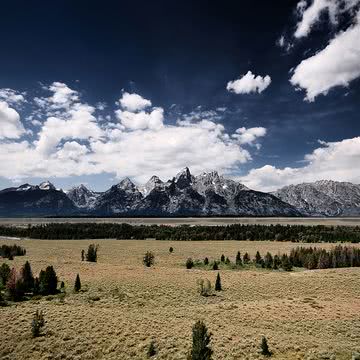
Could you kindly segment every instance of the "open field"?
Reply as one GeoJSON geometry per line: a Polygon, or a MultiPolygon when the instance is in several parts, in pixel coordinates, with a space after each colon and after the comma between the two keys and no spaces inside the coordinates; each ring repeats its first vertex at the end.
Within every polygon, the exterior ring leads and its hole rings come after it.
{"type": "MultiPolygon", "coordinates": [[[[351,268],[287,272],[259,270],[220,270],[224,291],[208,298],[198,295],[196,281],[201,278],[207,278],[214,284],[217,272],[194,269],[186,270],[184,264],[187,257],[202,259],[207,255],[210,260],[219,258],[223,253],[234,262],[236,251],[249,252],[252,258],[258,249],[264,255],[268,250],[274,254],[286,252],[298,244],[286,242],[228,241],[176,242],[172,241],[100,240],[94,241],[100,245],[98,263],[81,262],[80,254],[92,241],[84,240],[66,241],[24,240],[18,241],[1,239],[0,245],[16,243],[26,248],[27,255],[8,262],[19,268],[29,259],[35,275],[48,265],[53,265],[60,280],[64,280],[67,288],[67,295],[63,301],[56,297],[28,301],[0,309],[0,359],[145,359],[147,346],[154,339],[158,348],[156,359],[185,359],[191,343],[191,327],[197,319],[203,319],[213,334],[214,359],[261,359],[258,350],[262,334],[266,336],[274,359],[351,359],[352,352],[360,350],[360,268],[351,268]],[[44,309],[46,323],[43,337],[31,339],[30,324],[33,314],[38,309],[44,309]],[[153,268],[145,268],[142,264],[142,257],[147,250],[154,251],[156,263],[153,268]],[[77,294],[71,292],[77,272],[86,291],[77,294]],[[169,253],[169,246],[174,246],[174,254],[169,253]]],[[[330,249],[333,244],[310,244],[330,249]]]]}
{"type": "Polygon", "coordinates": [[[18,226],[31,224],[33,225],[51,223],[85,223],[89,222],[102,223],[127,223],[133,225],[151,225],[155,224],[160,225],[205,225],[209,226],[214,225],[247,224],[257,224],[268,225],[272,224],[293,225],[326,225],[333,226],[337,225],[360,226],[360,217],[316,218],[307,218],[283,217],[279,218],[273,217],[248,218],[244,217],[211,217],[205,218],[190,217],[188,218],[0,218],[0,225],[14,225],[18,226]]]}

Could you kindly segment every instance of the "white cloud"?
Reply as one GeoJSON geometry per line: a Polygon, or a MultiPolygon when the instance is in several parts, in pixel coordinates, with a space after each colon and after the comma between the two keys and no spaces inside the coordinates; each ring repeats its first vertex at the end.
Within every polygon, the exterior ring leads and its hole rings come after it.
{"type": "Polygon", "coordinates": [[[271,79],[269,75],[262,77],[260,75],[256,76],[249,70],[246,74],[239,79],[233,81],[229,81],[226,87],[228,91],[238,94],[260,93],[264,91],[271,83],[271,79]]]}
{"type": "Polygon", "coordinates": [[[116,111],[116,116],[121,123],[125,128],[133,130],[144,129],[160,129],[163,125],[163,109],[158,107],[153,109],[152,111],[148,113],[143,111],[138,112],[134,112],[119,110],[116,111]]]}
{"type": "Polygon", "coordinates": [[[248,128],[243,127],[236,130],[236,134],[233,134],[232,137],[237,139],[241,145],[247,144],[250,145],[254,144],[258,138],[262,137],[266,135],[266,128],[262,127],[258,127],[248,128]]]}
{"type": "Polygon", "coordinates": [[[350,82],[360,76],[360,18],[360,12],[358,12],[356,23],[344,31],[337,34],[324,49],[313,56],[302,61],[295,69],[290,81],[294,85],[306,90],[306,95],[305,99],[313,102],[315,97],[322,94],[326,95],[330,89],[336,86],[348,86],[350,82]]]}
{"type": "Polygon", "coordinates": [[[14,104],[12,105],[20,104],[24,102],[25,102],[25,96],[24,98],[25,93],[21,93],[11,89],[7,88],[2,88],[4,89],[0,89],[0,100],[4,100],[5,101],[9,104],[14,104]]]}
{"type": "Polygon", "coordinates": [[[20,137],[25,131],[24,127],[20,121],[20,117],[16,110],[10,108],[6,102],[0,100],[0,139],[8,138],[9,139],[16,139],[20,137]]]}
{"type": "Polygon", "coordinates": [[[140,110],[144,110],[146,108],[151,106],[152,104],[150,100],[146,99],[135,93],[131,94],[127,92],[124,92],[122,96],[119,100],[119,102],[123,109],[127,110],[131,112],[135,112],[140,110]]]}
{"type": "Polygon", "coordinates": [[[347,139],[337,142],[320,142],[322,146],[314,150],[311,154],[307,154],[304,158],[305,166],[296,168],[288,167],[280,169],[270,165],[267,165],[260,168],[252,170],[245,176],[238,179],[251,188],[264,191],[272,191],[277,189],[286,185],[328,179],[339,181],[349,181],[355,183],[360,184],[360,168],[358,165],[360,162],[360,136],[355,138],[347,139]]]}
{"type": "Polygon", "coordinates": [[[304,0],[301,0],[297,6],[297,10],[300,17],[300,20],[296,26],[296,30],[294,34],[295,38],[300,38],[307,37],[311,31],[314,26],[318,23],[320,19],[322,14],[326,12],[328,13],[330,22],[334,25],[336,25],[338,21],[338,15],[349,11],[359,4],[359,0],[313,0],[311,5],[307,6],[308,3],[304,0]]]}
{"type": "MultiPolygon", "coordinates": [[[[259,138],[265,134],[265,130],[261,128],[242,129],[234,133],[228,133],[222,124],[208,119],[200,119],[197,112],[172,125],[166,123],[163,109],[159,107],[152,108],[146,111],[142,110],[131,111],[119,109],[116,113],[120,123],[104,122],[99,123],[94,107],[80,101],[80,95],[70,90],[62,91],[70,88],[64,85],[51,87],[53,92],[61,91],[63,95],[37,98],[37,103],[48,104],[41,111],[52,114],[43,122],[34,124],[40,127],[34,141],[10,142],[6,141],[0,142],[0,176],[16,179],[23,177],[63,177],[105,173],[115,173],[118,178],[129,176],[140,182],[147,181],[151,175],[156,174],[167,180],[182,168],[189,165],[194,173],[215,169],[224,173],[231,172],[239,166],[251,160],[250,152],[243,145],[256,144],[259,138]],[[65,105],[58,108],[58,104],[65,105]]],[[[202,114],[209,118],[214,118],[214,113],[210,110],[202,114]]]]}

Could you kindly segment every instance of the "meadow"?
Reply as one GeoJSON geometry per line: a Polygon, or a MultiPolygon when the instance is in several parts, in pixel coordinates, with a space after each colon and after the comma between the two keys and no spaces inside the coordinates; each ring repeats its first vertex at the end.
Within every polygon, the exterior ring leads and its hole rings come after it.
{"type": "MultiPolygon", "coordinates": [[[[353,352],[360,351],[360,268],[345,268],[321,270],[296,269],[292,272],[276,271],[252,268],[245,270],[220,270],[223,290],[209,297],[199,295],[197,283],[198,279],[209,279],[214,286],[217,271],[185,268],[186,258],[218,260],[223,253],[234,263],[237,251],[246,252],[253,258],[258,249],[263,256],[269,250],[272,254],[289,252],[297,243],[260,241],[192,241],[121,240],[10,240],[0,239],[0,244],[19,244],[27,249],[27,253],[12,260],[0,259],[0,265],[3,261],[19,269],[28,259],[36,275],[48,265],[53,265],[60,280],[65,282],[66,296],[54,295],[16,303],[6,307],[0,307],[0,359],[145,359],[149,343],[154,340],[157,350],[156,359],[185,359],[191,347],[192,326],[198,318],[204,320],[212,334],[212,347],[214,351],[213,359],[262,359],[259,350],[261,337],[266,335],[273,359],[350,359],[353,352]],[[46,323],[41,337],[31,338],[31,320],[37,309],[43,309],[46,323]],[[95,264],[81,260],[81,250],[87,248],[90,243],[99,244],[98,260],[95,264]],[[141,263],[146,250],[155,253],[155,266],[148,268],[141,263]],[[81,278],[82,290],[78,293],[73,292],[75,277],[78,272],[81,278]],[[174,248],[173,254],[168,251],[170,247],[174,248]]],[[[334,244],[300,244],[304,246],[314,246],[330,249],[334,244]]]]}

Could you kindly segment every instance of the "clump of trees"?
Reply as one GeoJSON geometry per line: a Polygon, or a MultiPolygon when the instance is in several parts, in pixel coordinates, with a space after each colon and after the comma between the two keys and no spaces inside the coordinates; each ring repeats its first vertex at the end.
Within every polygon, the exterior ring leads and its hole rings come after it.
{"type": "Polygon", "coordinates": [[[153,253],[149,251],[147,251],[144,256],[143,260],[143,264],[147,267],[152,267],[150,266],[154,265],[155,261],[155,257],[153,253]]]}
{"type": "Polygon", "coordinates": [[[78,223],[74,224],[66,223],[52,223],[26,227],[27,228],[12,226],[0,226],[0,236],[6,236],[25,237],[41,239],[96,239],[100,238],[135,239],[142,239],[153,238],[159,240],[240,240],[267,240],[282,241],[305,242],[347,242],[360,243],[360,226],[334,226],[318,225],[314,226],[304,225],[267,225],[245,224],[237,224],[218,226],[175,226],[153,225],[154,226],[107,223],[78,223]]]}
{"type": "Polygon", "coordinates": [[[1,288],[5,288],[5,293],[8,300],[15,301],[20,301],[24,299],[24,297],[30,297],[34,295],[50,295],[58,293],[57,287],[58,279],[53,266],[48,266],[45,270],[41,270],[39,276],[35,278],[32,271],[30,263],[27,260],[19,272],[14,268],[10,269],[7,264],[2,264],[0,268],[0,274],[1,288]]]}
{"type": "Polygon", "coordinates": [[[212,334],[208,332],[208,330],[204,322],[199,320],[194,325],[192,329],[192,348],[190,353],[188,356],[188,360],[211,360],[213,351],[210,345],[211,339],[212,334]]]}
{"type": "Polygon", "coordinates": [[[26,255],[26,249],[21,247],[22,246],[14,245],[2,245],[0,248],[0,256],[4,258],[9,258],[7,259],[11,260],[16,256],[22,256],[26,255]]]}
{"type": "Polygon", "coordinates": [[[86,256],[86,260],[89,262],[97,262],[97,254],[99,246],[100,245],[90,244],[87,251],[86,256]]]}

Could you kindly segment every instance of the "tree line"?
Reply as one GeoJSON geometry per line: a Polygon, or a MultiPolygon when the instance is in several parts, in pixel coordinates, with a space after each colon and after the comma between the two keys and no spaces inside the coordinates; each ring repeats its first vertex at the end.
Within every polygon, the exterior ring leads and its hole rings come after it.
{"type": "Polygon", "coordinates": [[[22,256],[26,255],[26,249],[22,248],[21,246],[15,245],[2,245],[0,248],[0,256],[4,258],[8,258],[10,260],[14,260],[12,259],[16,256],[22,256]]]}
{"type": "Polygon", "coordinates": [[[237,224],[218,226],[202,226],[198,225],[194,226],[184,225],[176,226],[154,225],[139,225],[102,223],[49,223],[51,224],[33,225],[27,227],[5,226],[0,226],[0,236],[25,237],[39,239],[87,239],[110,238],[122,240],[123,239],[146,239],[151,238],[161,240],[268,240],[318,243],[316,242],[343,242],[360,243],[360,226],[292,225],[273,225],[237,224]]]}

